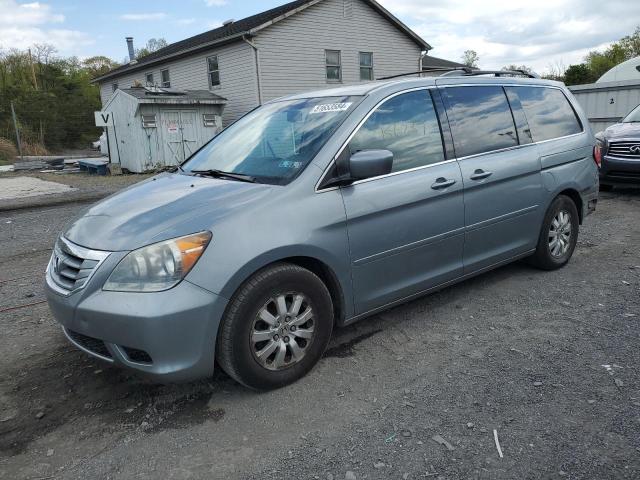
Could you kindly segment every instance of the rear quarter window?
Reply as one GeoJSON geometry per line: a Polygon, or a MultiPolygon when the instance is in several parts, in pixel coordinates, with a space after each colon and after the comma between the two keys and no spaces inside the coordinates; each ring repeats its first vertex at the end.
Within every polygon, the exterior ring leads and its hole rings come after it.
{"type": "Polygon", "coordinates": [[[456,157],[462,157],[517,146],[518,139],[511,111],[504,91],[501,86],[465,86],[463,87],[447,87],[442,90],[453,135],[456,157]]]}
{"type": "Polygon", "coordinates": [[[579,133],[582,131],[582,126],[573,108],[564,94],[560,89],[545,87],[515,86],[506,88],[517,95],[527,118],[533,139],[536,142],[552,139],[579,133]]]}

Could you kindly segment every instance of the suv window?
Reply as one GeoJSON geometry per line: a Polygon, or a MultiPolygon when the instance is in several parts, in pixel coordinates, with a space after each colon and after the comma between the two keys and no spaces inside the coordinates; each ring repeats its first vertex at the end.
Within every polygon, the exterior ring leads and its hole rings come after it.
{"type": "Polygon", "coordinates": [[[507,87],[511,91],[517,93],[531,129],[533,140],[537,142],[582,132],[582,127],[570,103],[562,91],[556,88],[523,86],[507,87]]]}
{"type": "Polygon", "coordinates": [[[439,162],[444,160],[444,154],[441,134],[437,117],[431,97],[428,90],[419,90],[398,95],[385,102],[376,109],[361,127],[349,143],[349,149],[351,154],[361,150],[382,149],[390,150],[394,155],[392,171],[400,171],[439,162]]]}
{"type": "Polygon", "coordinates": [[[466,87],[448,87],[443,89],[443,95],[446,100],[448,116],[451,124],[455,149],[457,157],[461,157],[517,146],[518,140],[513,118],[504,92],[501,86],[468,86],[466,87]]]}

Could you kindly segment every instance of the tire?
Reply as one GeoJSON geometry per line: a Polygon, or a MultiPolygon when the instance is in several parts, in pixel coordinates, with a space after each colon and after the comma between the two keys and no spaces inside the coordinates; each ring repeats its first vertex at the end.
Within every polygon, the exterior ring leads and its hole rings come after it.
{"type": "Polygon", "coordinates": [[[570,259],[575,249],[579,232],[579,215],[575,204],[572,199],[564,195],[560,195],[553,200],[545,215],[535,253],[530,258],[530,263],[538,268],[546,270],[553,270],[563,267],[570,259]],[[556,225],[563,225],[561,214],[567,215],[569,224],[569,235],[567,239],[567,226],[561,227],[556,231],[556,225]],[[561,238],[560,245],[552,244],[554,237],[561,238]],[[556,232],[554,235],[551,230],[556,232]]]}
{"type": "Polygon", "coordinates": [[[235,380],[249,388],[259,390],[268,390],[282,387],[296,381],[308,373],[321,358],[330,340],[334,321],[332,300],[327,288],[320,278],[310,271],[294,264],[278,263],[259,271],[242,284],[229,303],[218,332],[216,350],[217,361],[224,371],[235,380]]]}

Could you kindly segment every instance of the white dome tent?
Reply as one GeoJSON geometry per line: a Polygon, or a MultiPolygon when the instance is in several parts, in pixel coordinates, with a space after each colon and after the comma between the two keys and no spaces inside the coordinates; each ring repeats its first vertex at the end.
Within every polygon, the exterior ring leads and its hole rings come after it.
{"type": "Polygon", "coordinates": [[[635,80],[640,80],[640,56],[628,60],[614,67],[601,76],[596,82],[597,84],[609,82],[635,80]]]}

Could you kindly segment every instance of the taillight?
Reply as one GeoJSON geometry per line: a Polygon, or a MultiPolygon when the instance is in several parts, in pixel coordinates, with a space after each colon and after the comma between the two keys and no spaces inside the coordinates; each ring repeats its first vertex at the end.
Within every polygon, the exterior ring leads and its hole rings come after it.
{"type": "Polygon", "coordinates": [[[595,145],[593,149],[593,157],[596,164],[598,168],[601,168],[602,162],[602,147],[599,145],[595,145]]]}

